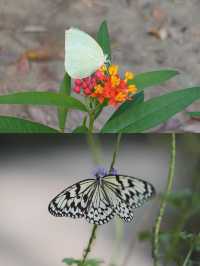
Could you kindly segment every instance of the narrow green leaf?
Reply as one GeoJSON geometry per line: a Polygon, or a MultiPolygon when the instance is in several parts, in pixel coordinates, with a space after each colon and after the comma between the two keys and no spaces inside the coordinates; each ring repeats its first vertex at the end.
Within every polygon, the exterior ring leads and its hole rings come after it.
{"type": "Polygon", "coordinates": [[[192,117],[195,117],[200,118],[200,112],[187,112],[188,115],[192,117]]]}
{"type": "Polygon", "coordinates": [[[74,265],[72,264],[78,265],[80,262],[81,261],[76,259],[70,258],[66,258],[62,260],[62,262],[68,265],[74,265]]]}
{"type": "MultiPolygon", "coordinates": [[[[71,258],[64,258],[62,262],[63,262],[67,265],[73,265],[82,266],[84,265],[81,265],[82,260],[71,258]]],[[[99,266],[101,264],[102,264],[103,261],[96,259],[89,259],[85,261],[84,266],[99,266]]]]}
{"type": "Polygon", "coordinates": [[[119,115],[126,111],[130,108],[132,108],[132,106],[134,106],[143,102],[144,102],[144,94],[145,93],[141,92],[137,94],[136,94],[132,100],[131,101],[127,101],[120,106],[112,115],[109,119],[109,121],[113,119],[119,115]]]}
{"type": "Polygon", "coordinates": [[[76,128],[73,130],[73,133],[88,133],[88,131],[89,131],[87,127],[83,126],[80,126],[76,128]]]}
{"type": "Polygon", "coordinates": [[[111,53],[110,40],[108,28],[106,20],[105,22],[104,20],[100,26],[99,30],[97,34],[97,41],[103,50],[104,54],[107,55],[109,60],[111,61],[111,53]]]}
{"type": "Polygon", "coordinates": [[[143,103],[133,106],[126,111],[120,114],[113,119],[107,122],[102,129],[102,133],[115,133],[119,132],[130,133],[142,132],[149,129],[154,127],[166,121],[171,117],[177,113],[185,109],[189,105],[196,100],[200,98],[200,87],[192,87],[194,88],[189,88],[172,92],[166,94],[149,100],[143,103]]]}
{"type": "Polygon", "coordinates": [[[131,84],[135,84],[138,89],[141,90],[145,89],[146,88],[158,85],[170,79],[179,74],[180,73],[176,70],[170,69],[164,69],[162,70],[154,71],[141,73],[136,75],[134,79],[129,81],[128,83],[131,84]]]}
{"type": "Polygon", "coordinates": [[[42,124],[30,121],[20,118],[5,116],[0,116],[0,133],[58,133],[60,132],[56,130],[47,126],[43,125],[42,124]]]}
{"type": "Polygon", "coordinates": [[[16,104],[37,105],[47,105],[60,107],[67,108],[75,109],[83,111],[87,111],[87,109],[83,103],[76,99],[63,93],[49,92],[29,91],[31,92],[24,92],[14,93],[6,95],[1,95],[0,98],[0,104],[16,104]]]}
{"type": "MultiPolygon", "coordinates": [[[[68,96],[70,95],[71,89],[71,79],[70,77],[66,72],[60,86],[59,92],[62,93],[66,94],[68,96]]],[[[67,117],[68,110],[67,108],[59,107],[58,110],[58,115],[59,127],[62,132],[64,132],[66,119],[67,117]]]]}

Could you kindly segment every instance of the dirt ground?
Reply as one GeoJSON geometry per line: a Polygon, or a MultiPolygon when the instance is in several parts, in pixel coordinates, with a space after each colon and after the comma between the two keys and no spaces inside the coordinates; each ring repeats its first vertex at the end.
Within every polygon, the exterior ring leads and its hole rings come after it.
{"type": "MultiPolygon", "coordinates": [[[[100,24],[105,18],[108,22],[111,38],[114,63],[119,64],[122,70],[130,69],[137,73],[160,68],[177,68],[182,74],[163,86],[147,90],[145,97],[147,98],[175,89],[184,88],[200,84],[200,0],[194,0],[120,0],[99,1],[95,0],[43,0],[16,0],[0,0],[0,94],[14,91],[31,90],[51,90],[56,91],[63,76],[64,70],[64,30],[71,26],[78,27],[94,36],[100,24]]],[[[43,123],[57,128],[57,112],[52,108],[44,108],[25,106],[0,106],[0,114],[19,116],[43,123]]],[[[200,132],[200,121],[189,118],[185,111],[176,116],[155,131],[169,131],[200,132]]],[[[70,132],[81,120],[80,114],[76,112],[71,112],[70,121],[66,127],[66,132],[70,132]]],[[[108,109],[99,119],[96,124],[96,130],[100,127],[110,113],[108,109]]],[[[200,103],[198,101],[186,109],[192,111],[199,111],[200,103]]]]}

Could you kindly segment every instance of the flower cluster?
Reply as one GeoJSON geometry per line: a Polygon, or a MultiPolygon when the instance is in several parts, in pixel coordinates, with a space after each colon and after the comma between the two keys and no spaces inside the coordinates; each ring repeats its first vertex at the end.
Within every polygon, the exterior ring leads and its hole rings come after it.
{"type": "Polygon", "coordinates": [[[101,166],[97,166],[92,172],[92,175],[97,178],[98,177],[103,177],[107,175],[117,175],[117,170],[114,168],[110,169],[112,170],[107,170],[107,169],[101,166]]]}
{"type": "Polygon", "coordinates": [[[128,81],[134,79],[134,74],[131,72],[126,72],[124,78],[125,79],[121,79],[118,73],[118,65],[112,65],[107,68],[104,64],[102,67],[95,72],[92,76],[82,79],[75,79],[75,85],[73,89],[74,93],[83,93],[84,96],[92,97],[97,99],[99,103],[103,103],[106,99],[109,105],[116,106],[132,98],[132,97],[137,91],[137,87],[133,84],[129,86],[128,81]]]}

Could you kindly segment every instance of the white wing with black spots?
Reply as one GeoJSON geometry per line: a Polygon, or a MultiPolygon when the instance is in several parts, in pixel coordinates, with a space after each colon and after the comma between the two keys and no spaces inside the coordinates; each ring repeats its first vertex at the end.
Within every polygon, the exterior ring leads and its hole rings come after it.
{"type": "Polygon", "coordinates": [[[50,213],[55,216],[63,216],[75,218],[79,218],[83,217],[86,210],[91,199],[96,183],[94,179],[89,179],[77,183],[66,189],[56,196],[50,203],[48,208],[50,213]]]}
{"type": "Polygon", "coordinates": [[[134,216],[132,208],[126,205],[128,204],[125,203],[120,201],[116,207],[116,214],[122,219],[126,222],[131,222],[134,218],[134,216]]]}
{"type": "Polygon", "coordinates": [[[155,190],[153,186],[148,182],[138,178],[122,175],[116,175],[114,176],[105,176],[104,179],[106,186],[110,188],[115,194],[118,197],[129,206],[132,208],[135,208],[140,207],[155,194],[155,190]]]}
{"type": "Polygon", "coordinates": [[[128,222],[132,221],[134,217],[133,213],[133,209],[141,206],[149,199],[155,194],[155,190],[153,186],[149,183],[143,180],[136,178],[123,175],[108,175],[103,178],[104,187],[106,192],[114,205],[114,207],[118,216],[125,221],[128,222]]]}
{"type": "Polygon", "coordinates": [[[86,211],[85,216],[86,220],[90,223],[97,224],[104,224],[108,222],[114,217],[115,211],[111,202],[110,202],[101,185],[97,185],[93,196],[91,202],[86,211]]]}

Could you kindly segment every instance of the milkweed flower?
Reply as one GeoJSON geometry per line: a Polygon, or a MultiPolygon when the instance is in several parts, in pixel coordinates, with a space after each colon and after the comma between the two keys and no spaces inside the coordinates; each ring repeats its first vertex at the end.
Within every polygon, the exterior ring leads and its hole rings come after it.
{"type": "Polygon", "coordinates": [[[137,92],[137,87],[133,84],[129,85],[129,80],[134,81],[134,73],[129,71],[125,72],[123,80],[120,76],[118,72],[120,68],[116,65],[111,65],[108,67],[104,65],[91,76],[83,79],[76,79],[74,83],[75,84],[73,90],[74,92],[80,94],[81,92],[84,96],[88,96],[92,98],[96,98],[99,103],[103,103],[105,100],[110,105],[115,107],[124,102],[131,99],[137,92]]]}
{"type": "Polygon", "coordinates": [[[108,170],[105,168],[101,166],[98,166],[92,171],[92,175],[96,177],[103,177],[107,175],[117,175],[117,170],[114,168],[113,168],[109,170],[108,170]]]}

